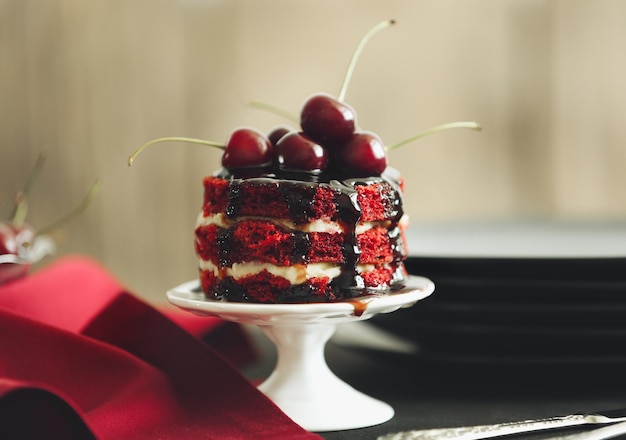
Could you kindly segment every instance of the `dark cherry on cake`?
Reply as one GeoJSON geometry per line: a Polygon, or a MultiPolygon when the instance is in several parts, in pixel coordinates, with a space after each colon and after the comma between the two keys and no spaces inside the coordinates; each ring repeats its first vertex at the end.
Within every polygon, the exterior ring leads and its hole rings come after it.
{"type": "Polygon", "coordinates": [[[301,303],[337,301],[368,295],[382,295],[403,287],[407,274],[403,265],[407,252],[404,234],[408,221],[403,211],[403,180],[396,170],[388,166],[387,151],[444,128],[462,127],[480,129],[474,122],[448,124],[429,129],[388,148],[375,133],[359,129],[355,110],[344,102],[347,85],[359,54],[366,41],[376,32],[394,23],[388,20],[377,25],[362,39],[353,56],[340,92],[337,97],[322,93],[310,96],[302,105],[298,130],[280,125],[266,135],[254,129],[236,129],[225,144],[195,139],[174,137],[156,139],[145,144],[129,157],[129,165],[144,148],[159,142],[182,141],[223,148],[222,169],[203,179],[204,193],[202,207],[195,228],[195,250],[199,260],[200,285],[207,297],[216,300],[263,303],[301,303]]]}
{"type": "Polygon", "coordinates": [[[356,115],[354,110],[350,106],[327,94],[315,94],[307,99],[303,106],[300,117],[300,122],[303,132],[311,138],[318,142],[331,148],[334,146],[339,146],[348,142],[354,134],[356,129],[356,115]]]}
{"type": "Polygon", "coordinates": [[[274,154],[274,148],[268,139],[260,132],[254,129],[248,128],[241,128],[232,132],[231,136],[225,146],[222,158],[222,165],[227,168],[231,169],[246,168],[259,168],[271,166],[273,162],[274,154]]]}
{"type": "Polygon", "coordinates": [[[299,172],[322,173],[327,168],[328,160],[328,154],[327,149],[302,133],[293,131],[282,136],[276,145],[276,152],[279,170],[288,171],[299,172]]]}

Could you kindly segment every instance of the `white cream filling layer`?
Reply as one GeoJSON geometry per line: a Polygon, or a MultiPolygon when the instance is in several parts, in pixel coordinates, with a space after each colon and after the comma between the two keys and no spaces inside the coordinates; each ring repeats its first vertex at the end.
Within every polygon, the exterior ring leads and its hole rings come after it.
{"type": "MultiPolygon", "coordinates": [[[[259,217],[254,217],[256,219],[265,220],[281,226],[288,230],[295,230],[305,232],[345,233],[344,228],[337,222],[321,219],[317,219],[307,223],[301,224],[297,224],[288,220],[259,217]]],[[[214,225],[223,228],[227,228],[233,224],[224,213],[217,213],[206,216],[201,212],[197,218],[196,227],[214,225]]],[[[387,228],[391,225],[391,221],[387,220],[388,221],[368,222],[359,223],[356,227],[356,234],[359,235],[375,227],[381,226],[387,228]]],[[[408,223],[408,219],[405,214],[400,221],[400,223],[408,223]]],[[[249,219],[253,217],[239,217],[238,221],[249,219]]]]}
{"type": "MultiPolygon", "coordinates": [[[[247,263],[235,263],[230,267],[219,268],[213,263],[209,261],[199,260],[199,269],[212,272],[217,277],[226,277],[230,276],[236,280],[260,273],[264,270],[275,276],[281,277],[286,279],[293,285],[301,284],[312,278],[327,277],[331,280],[337,277],[341,274],[341,266],[336,264],[326,263],[297,264],[292,266],[277,266],[272,264],[255,262],[247,263]]],[[[359,273],[367,273],[377,268],[373,265],[367,264],[360,264],[356,266],[359,273]]]]}
{"type": "MultiPolygon", "coordinates": [[[[239,217],[237,221],[252,219],[268,221],[281,226],[288,230],[295,230],[303,232],[315,232],[338,233],[343,233],[344,231],[342,227],[339,223],[327,220],[317,219],[307,223],[301,224],[297,224],[289,220],[259,217],[239,217]]],[[[213,214],[206,216],[201,212],[196,223],[196,227],[215,225],[222,228],[227,228],[233,224],[224,213],[220,213],[213,214]]]]}
{"type": "MultiPolygon", "coordinates": [[[[209,261],[199,260],[199,266],[201,270],[209,271],[219,278],[232,277],[237,280],[248,276],[257,274],[265,270],[271,274],[286,279],[293,285],[301,284],[312,278],[327,277],[331,280],[341,275],[341,265],[329,263],[296,264],[291,266],[278,266],[273,264],[256,262],[240,263],[235,263],[230,267],[221,268],[209,261]]],[[[239,217],[238,221],[252,218],[269,221],[282,226],[286,229],[308,232],[344,233],[343,227],[337,222],[318,219],[305,224],[297,224],[288,220],[272,219],[261,217],[239,217]]],[[[205,216],[202,211],[197,218],[196,227],[213,225],[223,228],[229,228],[233,223],[224,213],[218,213],[205,216]]],[[[390,227],[391,221],[361,223],[357,225],[356,230],[357,236],[377,226],[390,227]]],[[[356,269],[361,273],[366,273],[375,269],[375,265],[367,264],[359,264],[356,269]]],[[[405,223],[409,220],[405,216],[401,219],[401,223],[405,223]]]]}
{"type": "Polygon", "coordinates": [[[341,271],[341,267],[336,264],[326,263],[298,264],[291,266],[277,266],[272,264],[255,262],[245,263],[234,263],[232,267],[218,268],[213,262],[201,260],[199,264],[200,269],[212,272],[217,276],[230,276],[237,280],[248,276],[257,274],[265,270],[273,275],[287,279],[292,285],[304,283],[310,278],[325,277],[332,279],[340,275],[341,271]]]}

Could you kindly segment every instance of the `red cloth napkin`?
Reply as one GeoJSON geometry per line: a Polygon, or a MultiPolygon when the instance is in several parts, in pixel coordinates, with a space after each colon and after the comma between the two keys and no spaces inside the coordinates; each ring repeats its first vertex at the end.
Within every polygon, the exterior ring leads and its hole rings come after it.
{"type": "MultiPolygon", "coordinates": [[[[0,438],[90,439],[247,439],[320,439],[294,423],[248,381],[220,354],[199,337],[204,333],[224,332],[229,325],[217,319],[192,317],[170,310],[165,314],[130,294],[108,272],[95,262],[82,257],[65,257],[30,276],[0,286],[0,438]]],[[[235,333],[230,345],[235,346],[243,340],[235,333]]],[[[250,359],[232,351],[233,359],[250,359]]]]}

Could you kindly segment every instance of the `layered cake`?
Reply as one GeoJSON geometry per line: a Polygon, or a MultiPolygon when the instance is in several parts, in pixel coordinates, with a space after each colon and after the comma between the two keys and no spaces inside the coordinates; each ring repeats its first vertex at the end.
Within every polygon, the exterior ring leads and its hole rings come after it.
{"type": "Polygon", "coordinates": [[[397,171],[387,165],[387,151],[439,130],[456,127],[480,129],[478,124],[471,122],[443,124],[387,147],[376,134],[362,130],[357,126],[355,110],[344,102],[347,86],[358,56],[366,41],[377,31],[395,23],[392,19],[378,24],[365,35],[356,49],[337,97],[322,93],[312,95],[305,101],[299,116],[297,129],[279,127],[266,135],[256,129],[244,127],[234,130],[225,144],[181,137],[158,138],[145,144],[129,157],[129,165],[144,148],[159,142],[182,141],[222,148],[221,170],[203,180],[204,198],[195,229],[195,250],[199,260],[199,276],[201,288],[209,299],[241,302],[270,303],[333,302],[370,295],[381,295],[403,288],[407,275],[403,263],[407,254],[402,234],[407,225],[402,202],[403,183],[397,171]]]}
{"type": "Polygon", "coordinates": [[[267,303],[325,302],[387,292],[402,286],[406,274],[403,264],[406,254],[403,238],[403,229],[406,225],[402,207],[401,181],[397,173],[388,170],[380,176],[314,181],[280,178],[269,174],[257,177],[239,178],[226,171],[204,178],[204,200],[195,231],[195,248],[198,256],[201,287],[208,297],[222,300],[267,303]]]}

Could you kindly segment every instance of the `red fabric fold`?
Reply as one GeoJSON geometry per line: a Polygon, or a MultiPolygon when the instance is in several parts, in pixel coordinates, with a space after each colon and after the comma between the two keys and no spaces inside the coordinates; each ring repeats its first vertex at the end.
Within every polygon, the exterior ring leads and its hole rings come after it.
{"type": "MultiPolygon", "coordinates": [[[[203,332],[197,322],[187,323],[186,328],[123,289],[117,281],[94,261],[78,257],[60,260],[34,275],[0,286],[0,438],[127,439],[253,439],[312,439],[320,437],[307,432],[293,422],[251,384],[222,356],[196,336],[203,332]]],[[[207,318],[207,326],[212,329],[224,327],[220,321],[207,318]]]]}
{"type": "Polygon", "coordinates": [[[35,387],[27,383],[8,379],[0,379],[0,437],[6,439],[69,439],[94,439],[95,437],[74,408],[54,393],[44,389],[35,387]]]}

